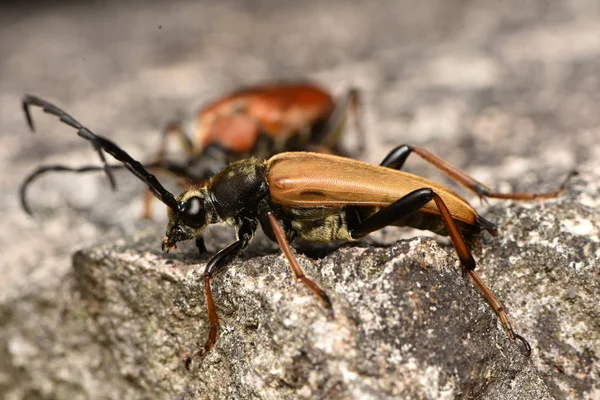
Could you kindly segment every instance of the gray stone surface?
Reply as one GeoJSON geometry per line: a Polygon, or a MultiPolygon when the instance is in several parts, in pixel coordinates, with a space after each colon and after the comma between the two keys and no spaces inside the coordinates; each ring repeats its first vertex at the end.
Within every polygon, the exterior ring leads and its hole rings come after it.
{"type": "MultiPolygon", "coordinates": [[[[0,8],[0,241],[0,397],[8,399],[57,398],[383,398],[592,399],[600,397],[600,251],[599,247],[600,141],[600,5],[596,0],[472,2],[467,1],[383,2],[341,0],[325,2],[158,2],[58,3],[30,8],[0,8]],[[181,360],[206,338],[207,326],[201,277],[206,258],[198,259],[190,245],[166,256],[158,251],[165,221],[159,204],[155,222],[139,222],[142,186],[126,173],[118,174],[119,192],[111,193],[103,176],[47,176],[37,182],[29,193],[37,220],[26,218],[19,208],[16,192],[23,177],[41,163],[81,164],[97,161],[90,147],[52,117],[35,114],[40,133],[32,137],[25,128],[18,101],[24,92],[34,93],[55,101],[99,133],[106,134],[142,160],[152,158],[163,123],[240,84],[299,77],[312,77],[338,94],[351,84],[363,88],[370,148],[362,158],[376,163],[393,146],[403,142],[427,147],[499,190],[546,191],[558,185],[568,171],[577,168],[581,174],[570,181],[567,193],[556,200],[526,203],[491,201],[491,207],[471,199],[483,215],[501,226],[499,238],[484,237],[473,250],[483,276],[506,305],[518,331],[530,341],[535,351],[527,360],[506,337],[492,312],[460,271],[452,248],[445,239],[392,229],[318,259],[299,254],[301,265],[331,294],[337,318],[330,322],[312,296],[293,280],[283,257],[260,236],[242,259],[215,281],[214,290],[224,329],[215,349],[193,372],[186,371],[181,360]]],[[[211,229],[209,250],[221,249],[232,237],[228,229],[211,229]]],[[[435,170],[412,158],[407,169],[446,182],[435,170]]],[[[177,185],[162,177],[174,191],[177,185]]]]}

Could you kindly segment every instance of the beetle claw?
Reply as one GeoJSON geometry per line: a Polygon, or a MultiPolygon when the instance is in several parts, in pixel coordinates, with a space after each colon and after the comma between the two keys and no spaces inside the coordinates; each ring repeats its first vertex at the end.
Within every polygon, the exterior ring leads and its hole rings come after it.
{"type": "Polygon", "coordinates": [[[186,358],[185,362],[185,366],[188,371],[191,370],[191,366],[194,359],[199,358],[198,365],[200,365],[207,353],[208,352],[203,349],[195,351],[192,355],[191,355],[186,358]]]}
{"type": "Polygon", "coordinates": [[[518,334],[514,333],[514,337],[520,341],[522,345],[521,351],[525,357],[530,357],[532,352],[532,350],[531,346],[527,340],[525,338],[518,334]]]}

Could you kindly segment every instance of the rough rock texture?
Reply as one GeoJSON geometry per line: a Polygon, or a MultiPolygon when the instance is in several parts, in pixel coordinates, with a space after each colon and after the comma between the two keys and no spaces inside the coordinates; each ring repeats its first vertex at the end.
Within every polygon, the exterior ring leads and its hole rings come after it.
{"type": "MultiPolygon", "coordinates": [[[[600,216],[600,77],[600,7],[596,0],[471,2],[467,1],[382,2],[342,0],[310,4],[275,1],[176,2],[57,3],[36,9],[0,8],[0,219],[0,247],[0,399],[142,398],[387,398],[592,399],[600,397],[600,216]],[[29,91],[57,102],[92,128],[114,139],[138,158],[147,159],[153,154],[161,127],[173,117],[242,84],[307,76],[340,93],[351,84],[363,88],[370,144],[363,158],[377,163],[394,144],[409,143],[426,147],[499,190],[541,191],[555,188],[574,167],[581,173],[569,181],[567,192],[556,200],[529,203],[491,201],[491,207],[471,199],[484,216],[500,225],[500,237],[485,236],[473,249],[482,275],[506,306],[516,328],[534,347],[532,358],[525,358],[505,335],[491,310],[461,272],[448,240],[390,229],[352,246],[345,245],[316,260],[311,246],[303,245],[298,256],[303,267],[332,296],[336,318],[329,321],[314,297],[293,281],[285,259],[261,236],[238,262],[214,282],[215,297],[222,320],[222,334],[214,351],[190,373],[183,366],[184,357],[205,341],[207,322],[201,277],[206,258],[198,259],[191,245],[165,256],[158,250],[165,223],[159,204],[156,222],[139,222],[142,186],[127,173],[119,174],[119,191],[111,194],[102,176],[49,176],[38,180],[28,193],[38,221],[26,218],[19,209],[16,193],[23,177],[41,163],[84,164],[96,159],[90,147],[52,117],[35,114],[40,133],[30,137],[20,114],[19,97],[29,91]]],[[[221,248],[232,238],[229,230],[216,227],[209,232],[209,251],[221,248]]],[[[437,172],[412,158],[406,167],[413,172],[442,179],[437,172]]]]}

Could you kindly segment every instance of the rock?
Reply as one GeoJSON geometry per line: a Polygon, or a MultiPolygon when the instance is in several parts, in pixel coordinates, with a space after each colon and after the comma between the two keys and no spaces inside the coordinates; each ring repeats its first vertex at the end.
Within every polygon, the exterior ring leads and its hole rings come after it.
{"type": "MultiPolygon", "coordinates": [[[[149,397],[154,398],[384,398],[388,397],[520,399],[561,398],[568,392],[579,397],[591,396],[596,381],[600,338],[598,302],[598,226],[597,200],[599,192],[598,177],[586,173],[570,181],[569,192],[555,201],[497,204],[486,215],[500,224],[502,234],[496,238],[485,236],[474,250],[482,274],[506,306],[517,330],[533,345],[533,355],[528,359],[506,336],[492,310],[460,271],[452,246],[421,235],[386,246],[345,245],[320,260],[297,254],[307,274],[321,284],[334,301],[335,319],[330,320],[315,298],[301,284],[293,282],[287,262],[280,253],[246,256],[213,280],[214,294],[223,325],[215,349],[188,371],[184,365],[185,357],[204,343],[208,330],[202,275],[206,257],[198,260],[192,247],[166,256],[159,251],[160,234],[147,232],[140,237],[79,251],[73,256],[73,269],[62,276],[60,285],[2,304],[4,381],[19,383],[4,393],[22,397],[95,398],[149,397]]],[[[260,239],[249,253],[270,252],[260,239]]]]}

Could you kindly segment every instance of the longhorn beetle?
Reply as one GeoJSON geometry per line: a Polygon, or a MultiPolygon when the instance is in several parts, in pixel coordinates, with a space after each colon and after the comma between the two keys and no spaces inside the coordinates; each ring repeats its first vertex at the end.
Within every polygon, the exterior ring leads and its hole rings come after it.
{"type": "MultiPolygon", "coordinates": [[[[234,161],[250,157],[267,158],[284,151],[309,150],[330,153],[346,153],[339,144],[348,115],[352,113],[358,138],[357,152],[362,152],[365,145],[365,137],[360,116],[360,93],[353,87],[337,99],[323,89],[314,84],[305,81],[256,85],[235,91],[201,108],[196,114],[192,122],[191,138],[186,134],[180,121],[169,123],[163,132],[162,140],[156,159],[145,166],[157,170],[166,170],[192,183],[199,183],[207,179],[226,165],[234,161]],[[187,158],[187,162],[178,166],[168,162],[166,156],[168,141],[172,136],[179,139],[187,158]]],[[[21,188],[21,202],[25,210],[30,213],[26,197],[27,187],[40,175],[49,171],[89,172],[101,169],[96,166],[73,168],[60,165],[50,165],[40,167],[26,178],[21,188]]],[[[147,189],[143,216],[148,220],[151,216],[152,193],[147,189]]]]}
{"type": "MultiPolygon", "coordinates": [[[[333,313],[332,302],[319,285],[306,276],[293,254],[289,243],[296,238],[325,242],[334,240],[355,241],[370,233],[389,225],[414,227],[450,236],[461,265],[497,315],[510,341],[520,341],[527,356],[531,353],[531,347],[525,338],[515,332],[501,303],[475,271],[476,263],[463,237],[476,235],[484,231],[496,236],[496,226],[481,216],[461,197],[443,185],[400,170],[410,153],[415,153],[482,198],[496,198],[526,200],[556,197],[563,189],[547,193],[496,193],[448,162],[421,148],[403,145],[392,150],[379,166],[328,154],[304,152],[289,152],[276,155],[267,160],[252,158],[231,163],[202,185],[193,186],[177,197],[168,191],[137,161],[113,142],[92,132],[58,107],[34,96],[25,96],[23,104],[29,125],[33,129],[29,106],[38,106],[77,130],[79,136],[89,141],[99,154],[110,154],[147,185],[154,195],[168,207],[169,220],[161,250],[168,252],[179,242],[194,238],[201,253],[205,251],[202,233],[207,225],[222,222],[232,225],[237,230],[237,240],[213,255],[205,266],[204,285],[210,329],[205,345],[185,360],[187,368],[195,357],[204,357],[216,343],[219,326],[219,320],[212,294],[211,282],[216,273],[225,269],[245,250],[260,225],[267,236],[281,247],[296,280],[302,282],[320,301],[332,317],[333,313]]],[[[110,177],[112,172],[106,167],[106,174],[110,177]]]]}

